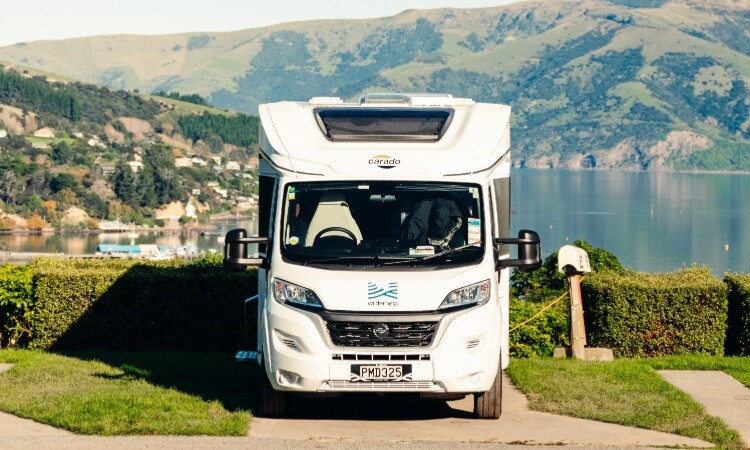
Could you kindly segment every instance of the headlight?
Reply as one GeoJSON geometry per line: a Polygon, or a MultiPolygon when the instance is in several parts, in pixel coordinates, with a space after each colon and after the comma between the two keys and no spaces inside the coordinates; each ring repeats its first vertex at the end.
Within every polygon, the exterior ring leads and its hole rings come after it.
{"type": "Polygon", "coordinates": [[[454,290],[446,296],[438,309],[452,308],[453,307],[471,305],[483,305],[489,300],[490,294],[490,280],[485,280],[485,281],[454,290]]]}
{"type": "Polygon", "coordinates": [[[273,285],[274,293],[274,298],[280,303],[284,303],[296,305],[301,305],[322,308],[323,306],[316,294],[312,290],[278,279],[274,279],[273,285]]]}

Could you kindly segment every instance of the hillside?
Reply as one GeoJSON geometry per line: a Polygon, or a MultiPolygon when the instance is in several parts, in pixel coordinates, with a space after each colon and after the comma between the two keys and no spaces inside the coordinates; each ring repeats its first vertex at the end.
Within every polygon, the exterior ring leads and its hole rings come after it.
{"type": "Polygon", "coordinates": [[[514,107],[516,166],[585,169],[750,171],[750,94],[750,3],[746,0],[641,0],[583,1],[533,0],[500,7],[480,9],[409,10],[390,18],[301,22],[226,33],[197,33],[163,36],[110,36],[26,43],[0,48],[0,60],[23,64],[87,82],[128,89],[175,91],[200,94],[218,107],[253,113],[261,101],[304,100],[317,95],[335,95],[350,99],[369,91],[419,91],[446,92],[485,101],[509,103],[514,107]]]}
{"type": "Polygon", "coordinates": [[[226,211],[234,207],[249,207],[255,188],[251,173],[257,162],[252,150],[257,141],[258,118],[243,114],[233,114],[211,107],[199,96],[188,96],[175,92],[146,95],[71,81],[53,82],[43,76],[0,66],[0,230],[53,228],[75,230],[85,228],[96,229],[102,220],[117,220],[144,225],[174,225],[189,222],[185,212],[188,202],[204,214],[191,217],[193,222],[207,222],[209,213],[226,211]]]}

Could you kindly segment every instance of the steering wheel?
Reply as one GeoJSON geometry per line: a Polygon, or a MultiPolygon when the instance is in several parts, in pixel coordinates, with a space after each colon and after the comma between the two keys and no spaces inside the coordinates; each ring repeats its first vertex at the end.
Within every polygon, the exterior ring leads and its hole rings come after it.
{"type": "Polygon", "coordinates": [[[329,232],[333,232],[335,231],[340,232],[346,234],[348,238],[352,241],[351,249],[355,248],[357,244],[357,239],[355,235],[349,230],[345,228],[341,227],[328,227],[323,229],[315,235],[313,243],[317,241],[321,236],[329,232]]]}

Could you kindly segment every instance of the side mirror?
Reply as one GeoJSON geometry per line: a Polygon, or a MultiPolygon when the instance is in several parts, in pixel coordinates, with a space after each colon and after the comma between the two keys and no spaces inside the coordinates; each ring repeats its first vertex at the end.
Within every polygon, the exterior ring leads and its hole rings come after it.
{"type": "Polygon", "coordinates": [[[587,273],[592,271],[588,255],[586,251],[580,248],[570,245],[566,245],[561,247],[558,254],[558,271],[567,274],[570,272],[577,273],[587,273]]]}
{"type": "Polygon", "coordinates": [[[535,232],[530,230],[520,230],[517,238],[498,238],[494,240],[497,245],[503,244],[518,245],[518,259],[502,259],[498,260],[498,267],[502,268],[511,267],[516,267],[522,272],[530,272],[541,267],[542,263],[541,256],[541,247],[539,235],[535,232]]]}
{"type": "Polygon", "coordinates": [[[268,237],[247,237],[247,231],[244,229],[233,229],[228,232],[225,238],[223,266],[234,271],[244,271],[247,266],[264,266],[266,263],[266,259],[262,257],[258,257],[248,258],[248,244],[259,244],[268,242],[268,237]]]}

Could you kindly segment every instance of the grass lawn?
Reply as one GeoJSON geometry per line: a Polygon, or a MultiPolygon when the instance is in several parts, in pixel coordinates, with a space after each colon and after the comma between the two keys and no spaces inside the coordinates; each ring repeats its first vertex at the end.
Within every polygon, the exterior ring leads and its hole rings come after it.
{"type": "Polygon", "coordinates": [[[97,435],[215,435],[242,436],[248,432],[254,382],[250,366],[236,363],[230,354],[86,351],[64,355],[24,350],[0,350],[0,362],[16,364],[11,370],[0,375],[0,410],[77,433],[97,435]]]}
{"type": "Polygon", "coordinates": [[[742,448],[740,437],[719,419],[707,415],[702,406],[664,380],[656,371],[663,369],[698,370],[724,370],[746,385],[750,385],[750,358],[728,358],[697,356],[685,356],[648,359],[619,359],[612,363],[590,362],[562,359],[514,359],[507,372],[514,383],[528,396],[530,409],[564,415],[666,432],[705,440],[714,443],[723,448],[742,448]]]}

